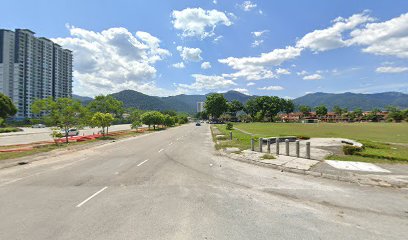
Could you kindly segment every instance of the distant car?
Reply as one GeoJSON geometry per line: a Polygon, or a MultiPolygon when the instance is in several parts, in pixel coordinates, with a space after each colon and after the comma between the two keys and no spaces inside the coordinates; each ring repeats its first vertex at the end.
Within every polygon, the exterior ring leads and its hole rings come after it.
{"type": "Polygon", "coordinates": [[[32,128],[43,128],[47,127],[43,124],[36,124],[32,125],[32,128]]]}
{"type": "Polygon", "coordinates": [[[68,135],[69,136],[76,136],[80,133],[79,132],[77,129],[74,128],[68,129],[67,133],[63,128],[60,132],[64,137],[68,135]]]}
{"type": "Polygon", "coordinates": [[[202,123],[198,122],[197,121],[196,126],[201,126],[201,124],[202,123]]]}

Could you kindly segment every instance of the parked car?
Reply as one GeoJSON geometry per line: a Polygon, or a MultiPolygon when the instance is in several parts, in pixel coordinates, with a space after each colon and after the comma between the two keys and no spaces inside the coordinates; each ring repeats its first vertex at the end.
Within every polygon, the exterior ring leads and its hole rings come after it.
{"type": "Polygon", "coordinates": [[[200,122],[196,122],[196,126],[201,126],[201,123],[200,122]]]}
{"type": "Polygon", "coordinates": [[[36,124],[32,125],[32,128],[43,128],[47,127],[43,124],[36,124]]]}
{"type": "Polygon", "coordinates": [[[77,129],[73,128],[69,129],[68,128],[67,132],[63,129],[60,131],[61,133],[64,137],[68,135],[69,136],[76,136],[80,133],[79,132],[77,129]]]}

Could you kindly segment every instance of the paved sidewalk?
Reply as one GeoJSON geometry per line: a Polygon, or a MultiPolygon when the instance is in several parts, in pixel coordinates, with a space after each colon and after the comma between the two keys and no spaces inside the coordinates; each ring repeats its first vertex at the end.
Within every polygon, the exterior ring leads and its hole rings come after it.
{"type": "Polygon", "coordinates": [[[342,181],[374,186],[389,187],[408,188],[408,167],[404,166],[399,168],[399,171],[394,171],[395,167],[393,163],[388,170],[388,166],[383,164],[380,167],[373,164],[362,163],[344,162],[339,165],[351,165],[359,169],[350,170],[337,168],[329,164],[337,161],[329,161],[329,163],[323,160],[321,161],[282,155],[276,156],[276,159],[263,159],[264,153],[247,150],[245,150],[240,153],[229,152],[228,150],[220,150],[221,154],[235,160],[247,162],[284,171],[308,175],[342,181]]]}

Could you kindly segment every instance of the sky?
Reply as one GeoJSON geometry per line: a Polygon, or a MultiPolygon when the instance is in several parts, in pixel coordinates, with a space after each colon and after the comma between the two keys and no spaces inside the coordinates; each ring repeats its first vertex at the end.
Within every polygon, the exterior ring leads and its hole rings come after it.
{"type": "Polygon", "coordinates": [[[287,98],[294,98],[315,92],[339,93],[344,92],[369,93],[392,91],[408,92],[408,1],[404,0],[363,0],[359,1],[347,0],[274,1],[190,0],[69,0],[53,1],[39,0],[33,1],[25,0],[1,2],[5,10],[0,15],[0,29],[29,28],[39,37],[47,37],[74,52],[73,93],[84,96],[93,96],[131,89],[151,95],[164,96],[183,94],[200,94],[233,90],[252,95],[274,95],[287,98]]]}

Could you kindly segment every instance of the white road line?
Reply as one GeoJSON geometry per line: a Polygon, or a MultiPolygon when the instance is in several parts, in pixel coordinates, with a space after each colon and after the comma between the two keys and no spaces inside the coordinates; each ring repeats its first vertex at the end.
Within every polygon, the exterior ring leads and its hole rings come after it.
{"type": "Polygon", "coordinates": [[[147,159],[137,165],[138,166],[140,166],[149,160],[150,159],[147,159]]]}
{"type": "Polygon", "coordinates": [[[96,196],[108,188],[106,185],[105,187],[100,190],[89,197],[82,202],[77,205],[76,207],[78,207],[78,208],[82,206],[84,204],[90,200],[94,197],[96,196]]]}
{"type": "Polygon", "coordinates": [[[163,151],[165,149],[161,149],[158,151],[159,153],[163,151]]]}

